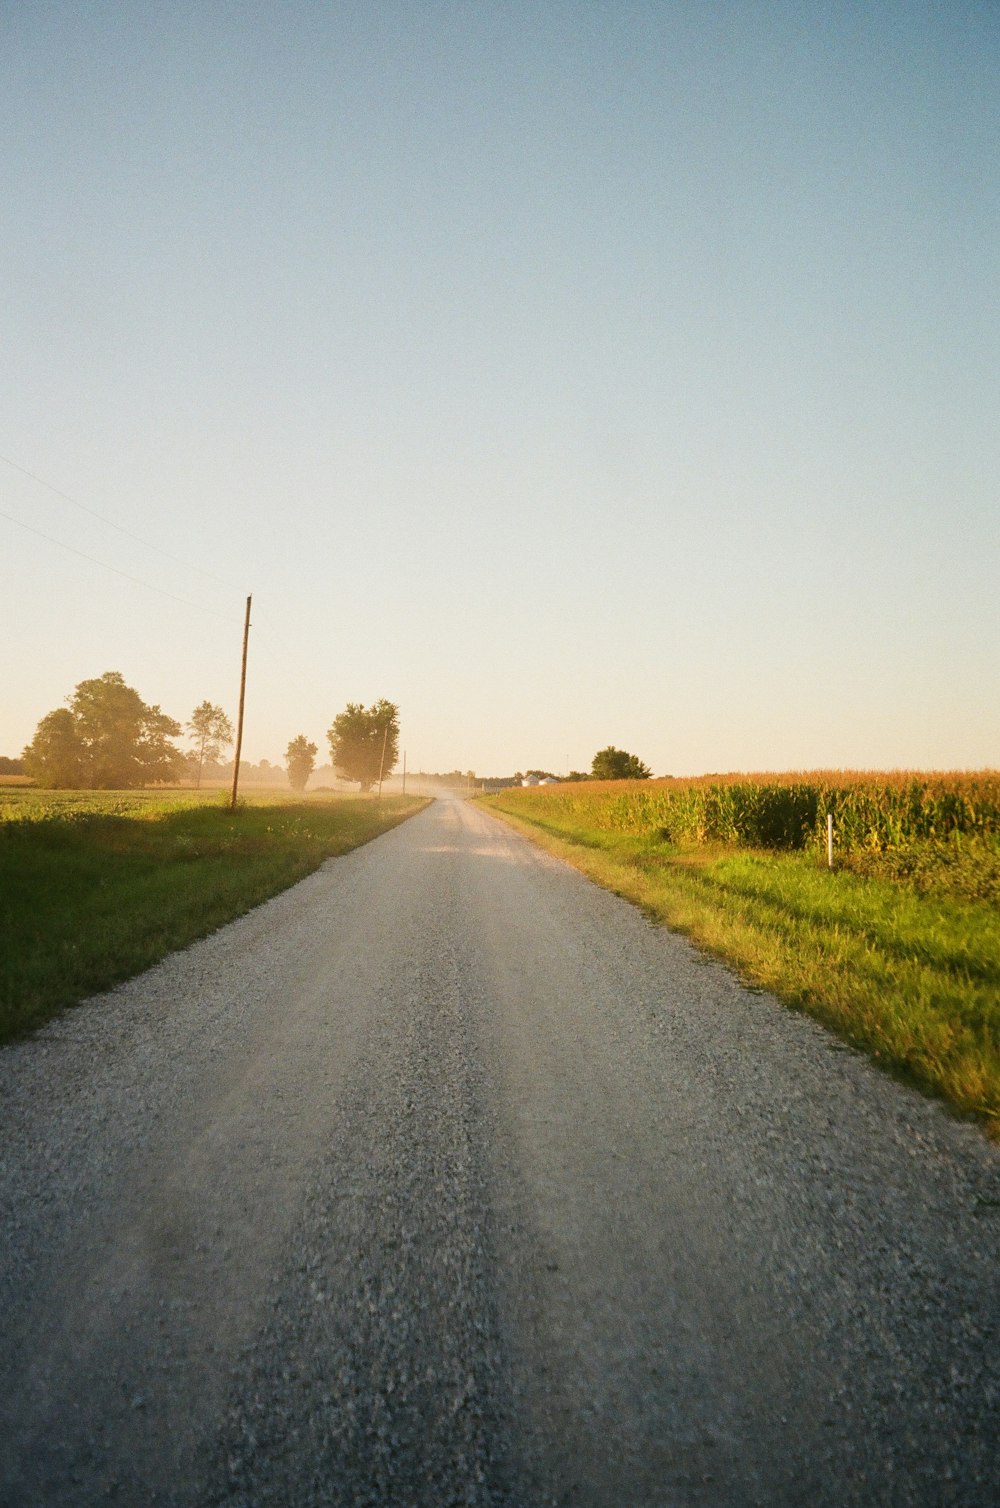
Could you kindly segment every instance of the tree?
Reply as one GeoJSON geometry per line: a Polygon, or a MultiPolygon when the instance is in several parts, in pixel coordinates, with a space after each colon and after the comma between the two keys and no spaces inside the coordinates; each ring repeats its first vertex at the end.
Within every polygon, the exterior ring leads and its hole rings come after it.
{"type": "Polygon", "coordinates": [[[84,748],[84,765],[87,785],[92,788],[126,788],[178,778],[183,767],[182,755],[169,740],[182,732],[180,724],[162,712],[159,706],[147,706],[136,691],[127,685],[119,672],[109,672],[101,677],[79,683],[70,702],[70,709],[84,748]]]}
{"type": "Polygon", "coordinates": [[[304,735],[298,735],[288,743],[285,756],[289,782],[292,789],[297,792],[303,792],[309,778],[313,771],[318,750],[316,744],[307,740],[304,735]]]}
{"type": "Polygon", "coordinates": [[[65,707],[53,710],[40,720],[32,742],[23,750],[23,764],[25,773],[40,785],[56,788],[76,788],[85,784],[84,771],[84,751],[71,711],[65,707]]]}
{"type": "Polygon", "coordinates": [[[592,778],[603,780],[636,779],[648,779],[651,775],[651,769],[636,756],[613,746],[609,746],[595,754],[592,763],[592,778]]]}
{"type": "Polygon", "coordinates": [[[181,733],[180,724],[162,712],[159,706],[147,706],[119,672],[107,672],[102,677],[78,683],[67,709],[58,709],[41,720],[32,743],[25,749],[25,768],[40,784],[120,789],[177,779],[183,768],[183,757],[170,740],[181,733]]]}
{"type": "Polygon", "coordinates": [[[223,749],[233,743],[233,732],[232,723],[221,707],[211,704],[206,700],[196,707],[186,729],[194,741],[197,760],[197,778],[196,783],[199,787],[205,761],[217,762],[223,749]]]}
{"type": "Polygon", "coordinates": [[[336,717],[328,732],[332,764],[345,779],[358,781],[362,791],[367,791],[382,778],[389,776],[398,761],[399,710],[397,705],[383,699],[366,709],[363,705],[351,703],[336,717]]]}

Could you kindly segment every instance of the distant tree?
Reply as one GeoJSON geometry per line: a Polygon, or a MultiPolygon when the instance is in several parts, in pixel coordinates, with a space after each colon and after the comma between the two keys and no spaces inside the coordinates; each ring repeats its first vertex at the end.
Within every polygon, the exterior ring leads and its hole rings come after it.
{"type": "Polygon", "coordinates": [[[196,783],[199,787],[205,762],[217,763],[224,748],[232,744],[234,735],[231,721],[221,707],[206,701],[197,706],[185,728],[194,742],[194,759],[196,763],[196,783]]]}
{"type": "Polygon", "coordinates": [[[298,735],[288,743],[285,757],[289,783],[292,789],[297,792],[303,792],[309,778],[313,771],[318,750],[316,744],[307,740],[304,735],[298,735]]]}
{"type": "Polygon", "coordinates": [[[328,738],[332,764],[344,778],[358,782],[362,791],[367,791],[379,781],[380,767],[385,778],[389,775],[398,761],[399,710],[397,705],[382,699],[366,709],[362,704],[349,703],[343,712],[339,713],[328,731],[328,738]]]}
{"type": "Polygon", "coordinates": [[[595,754],[592,763],[592,778],[603,780],[636,779],[645,779],[651,777],[651,770],[636,756],[613,746],[609,746],[595,754]]]}
{"type": "Polygon", "coordinates": [[[24,772],[23,761],[19,759],[14,759],[4,756],[0,756],[0,775],[22,775],[24,772]]]}
{"type": "Polygon", "coordinates": [[[38,725],[32,742],[24,749],[22,761],[25,773],[40,785],[55,788],[77,788],[86,784],[84,769],[84,749],[71,711],[66,707],[54,710],[42,718],[38,725]]]}
{"type": "Polygon", "coordinates": [[[41,720],[32,743],[24,751],[25,770],[42,785],[122,789],[177,779],[184,767],[183,756],[170,740],[181,733],[180,724],[162,712],[159,706],[147,706],[119,672],[106,672],[102,677],[78,683],[67,709],[58,709],[41,720]]]}
{"type": "Polygon", "coordinates": [[[565,777],[568,782],[581,782],[593,778],[587,773],[573,770],[565,777]]]}

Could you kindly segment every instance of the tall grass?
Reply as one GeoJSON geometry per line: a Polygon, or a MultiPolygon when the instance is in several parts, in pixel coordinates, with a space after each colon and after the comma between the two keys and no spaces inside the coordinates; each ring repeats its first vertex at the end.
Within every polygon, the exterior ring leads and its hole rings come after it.
{"type": "Polygon", "coordinates": [[[649,782],[599,782],[531,790],[527,795],[555,810],[562,808],[601,827],[642,835],[657,835],[669,842],[721,842],[742,846],[792,850],[825,846],[828,814],[833,816],[837,847],[842,852],[880,852],[916,842],[970,839],[1000,839],[1000,772],[987,771],[974,774],[826,772],[810,774],[716,776],[649,782]]]}

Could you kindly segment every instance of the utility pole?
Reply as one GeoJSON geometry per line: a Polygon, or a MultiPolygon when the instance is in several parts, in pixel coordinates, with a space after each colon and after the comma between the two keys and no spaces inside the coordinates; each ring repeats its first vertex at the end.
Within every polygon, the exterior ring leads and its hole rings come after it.
{"type": "Polygon", "coordinates": [[[378,799],[381,800],[383,777],[385,753],[386,751],[389,722],[387,721],[385,726],[379,774],[378,787],[378,799]]]}
{"type": "Polygon", "coordinates": [[[246,598],[246,610],[243,639],[240,690],[233,782],[230,809],[236,810],[244,715],[248,639],[252,596],[246,598]]]}

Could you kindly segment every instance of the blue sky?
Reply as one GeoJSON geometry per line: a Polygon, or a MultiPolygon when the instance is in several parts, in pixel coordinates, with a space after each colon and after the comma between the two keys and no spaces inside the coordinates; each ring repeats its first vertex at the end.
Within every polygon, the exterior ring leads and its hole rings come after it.
{"type": "Polygon", "coordinates": [[[398,700],[410,768],[581,768],[608,741],[636,752],[659,773],[799,767],[975,767],[1000,763],[998,528],[1000,324],[1000,12],[991,4],[534,3],[43,5],[0,5],[4,59],[0,416],[0,578],[5,646],[0,751],[15,754],[79,680],[113,669],[181,721],[206,697],[235,711],[243,599],[255,594],[244,753],[276,761],[300,731],[318,742],[346,700],[398,700]]]}

